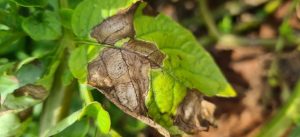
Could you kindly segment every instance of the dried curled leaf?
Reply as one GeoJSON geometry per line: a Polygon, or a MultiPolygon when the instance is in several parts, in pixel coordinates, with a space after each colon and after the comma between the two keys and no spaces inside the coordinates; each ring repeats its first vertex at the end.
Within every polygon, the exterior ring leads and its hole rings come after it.
{"type": "Polygon", "coordinates": [[[21,87],[15,90],[13,94],[14,94],[15,97],[24,96],[30,96],[34,99],[39,100],[43,100],[47,97],[48,93],[45,89],[45,88],[39,85],[28,84],[26,85],[21,87]]]}
{"type": "Polygon", "coordinates": [[[140,114],[145,113],[145,105],[144,101],[147,95],[149,88],[149,78],[148,76],[151,66],[157,66],[161,65],[161,62],[156,62],[155,65],[150,65],[155,61],[150,59],[158,59],[163,60],[164,56],[155,46],[154,44],[146,42],[135,40],[130,40],[130,42],[124,44],[124,49],[108,48],[104,49],[100,55],[88,65],[89,75],[88,80],[89,84],[103,90],[103,92],[109,93],[113,98],[117,98],[120,104],[127,107],[130,111],[134,111],[140,114]]]}
{"type": "Polygon", "coordinates": [[[161,65],[165,56],[156,46],[152,43],[136,40],[131,40],[127,43],[124,44],[126,45],[122,46],[129,51],[134,52],[144,57],[149,60],[152,68],[157,68],[161,67],[161,65]]]}
{"type": "MultiPolygon", "coordinates": [[[[152,120],[146,115],[147,111],[145,105],[145,99],[148,93],[149,87],[149,72],[151,68],[151,62],[154,62],[149,57],[163,60],[164,56],[153,44],[141,41],[133,40],[129,42],[124,44],[123,48],[119,49],[115,48],[107,48],[102,51],[97,58],[88,64],[88,69],[89,73],[88,78],[88,83],[93,86],[99,89],[104,95],[121,109],[128,114],[134,117],[159,130],[164,136],[169,136],[169,133],[163,128],[152,120]],[[138,50],[133,50],[134,46],[138,47],[138,50]],[[151,54],[151,53],[160,52],[157,54],[151,54]],[[143,45],[145,47],[143,50],[143,45]]],[[[157,62],[154,64],[160,66],[161,64],[157,62]]]]}
{"type": "Polygon", "coordinates": [[[202,131],[206,131],[208,130],[210,126],[216,126],[215,123],[213,114],[214,114],[215,109],[215,105],[203,99],[203,96],[197,91],[191,90],[193,91],[189,91],[180,105],[177,109],[177,112],[175,118],[175,123],[179,128],[187,133],[196,133],[202,131]]]}
{"type": "Polygon", "coordinates": [[[124,50],[118,49],[109,48],[104,50],[100,56],[94,61],[89,64],[90,77],[89,78],[89,83],[99,88],[108,93],[113,97],[117,98],[122,105],[127,107],[129,110],[141,113],[143,112],[145,108],[142,104],[144,104],[144,100],[148,90],[148,79],[147,73],[150,68],[150,62],[133,53],[124,50]]]}
{"type": "Polygon", "coordinates": [[[19,110],[28,108],[36,104],[41,102],[41,101],[45,100],[48,95],[48,93],[45,88],[39,85],[27,84],[17,89],[11,94],[8,95],[4,101],[0,109],[0,111],[15,110],[19,110]]]}
{"type": "Polygon", "coordinates": [[[112,45],[119,40],[128,37],[133,38],[135,34],[134,28],[133,25],[133,20],[134,12],[136,9],[138,5],[138,3],[137,3],[132,6],[132,7],[113,16],[108,18],[105,20],[100,24],[95,27],[94,28],[91,34],[91,36],[97,40],[100,43],[111,45],[112,45]]]}

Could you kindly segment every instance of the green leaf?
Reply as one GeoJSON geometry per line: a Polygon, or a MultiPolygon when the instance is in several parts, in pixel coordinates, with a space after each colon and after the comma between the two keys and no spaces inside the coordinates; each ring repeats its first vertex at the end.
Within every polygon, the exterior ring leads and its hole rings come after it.
{"type": "Polygon", "coordinates": [[[109,133],[110,129],[110,118],[108,112],[103,109],[101,105],[97,102],[92,102],[86,106],[82,109],[77,111],[70,115],[68,117],[61,121],[56,125],[47,130],[42,136],[45,137],[56,135],[57,136],[66,134],[71,135],[67,132],[75,132],[71,134],[74,134],[79,137],[84,136],[87,132],[89,127],[88,125],[88,121],[87,117],[93,117],[95,121],[97,126],[100,130],[101,132],[105,134],[109,133]],[[81,133],[75,134],[77,132],[72,131],[72,129],[79,129],[77,128],[81,127],[80,132],[81,133]]]}
{"type": "Polygon", "coordinates": [[[54,40],[60,37],[62,33],[61,27],[61,23],[59,17],[55,12],[46,11],[43,13],[38,13],[25,19],[22,24],[22,27],[24,30],[32,39],[37,40],[54,40]]]}
{"type": "Polygon", "coordinates": [[[287,39],[287,40],[292,41],[293,39],[297,39],[294,35],[294,31],[290,24],[289,25],[289,21],[288,20],[284,20],[281,25],[280,24],[279,31],[280,35],[287,39]]]}
{"type": "Polygon", "coordinates": [[[102,108],[101,104],[100,104],[97,102],[93,102],[91,103],[83,109],[81,116],[81,117],[86,115],[94,118],[96,122],[97,127],[99,128],[102,133],[107,134],[109,133],[111,124],[110,117],[108,112],[102,108]]]}
{"type": "Polygon", "coordinates": [[[227,15],[228,16],[224,16],[220,23],[218,25],[220,29],[218,30],[220,30],[224,33],[230,33],[232,30],[233,26],[231,25],[233,25],[232,21],[231,16],[227,15]]]}
{"type": "Polygon", "coordinates": [[[164,73],[168,73],[173,79],[188,88],[193,89],[197,89],[208,96],[218,95],[217,96],[229,97],[237,95],[231,86],[224,77],[218,67],[215,63],[212,58],[199,44],[191,32],[190,32],[169,18],[161,14],[157,15],[156,17],[146,16],[142,15],[141,7],[135,15],[134,23],[137,38],[151,42],[155,42],[160,50],[167,56],[163,63],[163,69],[164,73]]]}
{"type": "Polygon", "coordinates": [[[177,82],[169,75],[168,74],[161,71],[151,71],[151,75],[152,83],[151,85],[154,96],[155,101],[161,113],[168,113],[172,111],[172,110],[175,111],[179,104],[183,99],[185,95],[186,91],[186,88],[178,82],[177,82]]]}
{"type": "Polygon", "coordinates": [[[15,52],[16,51],[22,47],[23,47],[24,42],[22,38],[23,38],[24,34],[20,32],[8,31],[4,31],[0,30],[0,54],[6,54],[11,52],[15,52]]]}
{"type": "Polygon", "coordinates": [[[41,86],[31,84],[27,84],[27,85],[21,87],[15,90],[14,90],[13,94],[8,94],[4,101],[4,102],[1,106],[0,111],[3,110],[23,110],[33,106],[39,103],[47,97],[48,95],[47,91],[41,86]]]}
{"type": "Polygon", "coordinates": [[[161,111],[157,104],[155,100],[155,96],[153,92],[152,86],[151,86],[146,99],[146,105],[148,109],[148,113],[150,117],[154,119],[154,121],[158,122],[160,124],[165,127],[171,127],[173,124],[173,120],[171,119],[171,115],[169,114],[164,113],[166,114],[164,114],[159,111],[161,111]]]}
{"type": "Polygon", "coordinates": [[[0,114],[0,136],[3,137],[9,137],[14,136],[18,133],[16,131],[21,127],[21,123],[20,120],[17,115],[13,112],[3,112],[1,113],[0,114]]]}
{"type": "Polygon", "coordinates": [[[1,88],[0,93],[2,99],[4,99],[5,98],[7,94],[11,93],[16,89],[19,87],[19,82],[16,77],[12,76],[4,75],[2,76],[0,76],[0,90],[1,88]]]}
{"type": "Polygon", "coordinates": [[[63,131],[53,136],[56,137],[86,137],[89,130],[89,119],[87,118],[82,118],[81,120],[77,121],[63,130],[63,131]]]}
{"type": "Polygon", "coordinates": [[[6,98],[4,102],[3,107],[8,108],[6,109],[19,110],[25,109],[41,102],[40,100],[37,100],[33,98],[27,96],[15,97],[14,95],[10,94],[6,97],[6,98]]]}
{"type": "Polygon", "coordinates": [[[98,53],[104,48],[100,46],[88,45],[80,45],[80,46],[74,49],[71,53],[68,63],[70,70],[74,77],[78,79],[81,83],[85,83],[87,79],[87,67],[86,67],[89,61],[93,59],[100,54],[98,53]]]}
{"type": "Polygon", "coordinates": [[[87,67],[86,67],[88,62],[87,55],[87,46],[83,45],[82,45],[78,47],[71,52],[70,58],[68,62],[69,67],[71,72],[75,78],[77,78],[80,82],[85,83],[87,76],[87,67]]]}
{"type": "Polygon", "coordinates": [[[53,127],[52,127],[47,131],[46,131],[44,135],[41,136],[46,137],[47,137],[57,134],[61,132],[68,127],[75,123],[79,118],[81,114],[81,110],[77,111],[73,113],[66,118],[61,121],[53,127]]]}
{"type": "MultiPolygon", "coordinates": [[[[18,6],[14,5],[16,4],[6,3],[5,6],[6,4],[5,8],[1,9],[0,10],[0,24],[3,25],[4,25],[9,28],[8,29],[9,30],[20,30],[21,28],[21,23],[23,19],[23,17],[18,14],[18,6]]],[[[7,29],[2,29],[3,30],[7,30],[7,29]]]]}
{"type": "Polygon", "coordinates": [[[117,13],[120,9],[129,7],[131,4],[136,2],[138,0],[89,0],[85,0],[78,4],[78,5],[75,9],[74,13],[72,17],[72,27],[73,31],[78,37],[82,37],[86,38],[89,37],[89,34],[92,28],[104,20],[104,19],[117,13]]]}
{"type": "Polygon", "coordinates": [[[14,67],[15,63],[13,62],[8,62],[10,63],[1,64],[0,67],[0,74],[1,76],[5,74],[10,71],[12,71],[10,70],[14,67]]]}
{"type": "Polygon", "coordinates": [[[33,58],[33,60],[30,60],[30,63],[23,65],[22,66],[16,73],[16,75],[18,79],[20,82],[20,86],[31,83],[32,84],[36,82],[41,77],[43,72],[44,72],[45,66],[44,67],[41,61],[35,60],[37,58],[33,58]]]}
{"type": "Polygon", "coordinates": [[[299,137],[300,135],[300,125],[297,126],[293,129],[288,137],[299,137]]]}
{"type": "Polygon", "coordinates": [[[89,62],[96,58],[104,47],[102,46],[98,46],[90,45],[87,50],[88,57],[86,58],[88,58],[88,62],[89,62]]]}
{"type": "Polygon", "coordinates": [[[22,6],[31,7],[39,7],[44,6],[49,2],[46,0],[13,0],[13,1],[22,6]]]}

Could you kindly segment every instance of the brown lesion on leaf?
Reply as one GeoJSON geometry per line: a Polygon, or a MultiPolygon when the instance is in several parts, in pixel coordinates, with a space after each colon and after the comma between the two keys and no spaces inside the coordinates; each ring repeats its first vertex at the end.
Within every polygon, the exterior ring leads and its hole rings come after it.
{"type": "Polygon", "coordinates": [[[94,27],[92,32],[91,35],[94,38],[100,43],[103,44],[114,45],[117,41],[127,37],[133,38],[135,34],[134,28],[133,25],[133,19],[134,13],[139,4],[139,1],[132,6],[130,8],[120,12],[117,14],[106,19],[100,24],[94,27]]]}
{"type": "Polygon", "coordinates": [[[24,96],[29,96],[33,98],[34,99],[40,100],[44,100],[48,95],[48,93],[44,87],[39,85],[30,84],[26,84],[28,85],[25,85],[17,89],[13,92],[13,94],[15,97],[24,96]]]}
{"type": "Polygon", "coordinates": [[[210,126],[216,127],[215,121],[213,116],[215,109],[215,105],[203,99],[203,95],[201,95],[199,91],[194,90],[190,90],[187,94],[177,109],[177,111],[174,122],[179,128],[187,133],[193,134],[202,131],[208,131],[210,126]]]}
{"type": "MultiPolygon", "coordinates": [[[[126,113],[142,121],[156,129],[165,136],[170,136],[168,132],[162,127],[147,116],[147,110],[145,104],[145,99],[148,93],[149,87],[149,72],[151,68],[151,60],[147,59],[147,56],[143,56],[138,52],[133,51],[135,50],[128,50],[131,48],[105,48],[99,55],[98,57],[88,64],[88,83],[93,86],[100,90],[105,96],[122,110],[126,113]]],[[[163,55],[161,52],[159,55],[163,55]]],[[[150,51],[149,53],[154,53],[150,51]]]]}
{"type": "Polygon", "coordinates": [[[150,68],[150,62],[144,58],[134,53],[125,50],[112,48],[107,48],[93,61],[88,65],[89,74],[88,81],[93,86],[97,87],[107,93],[113,98],[117,98],[120,104],[127,107],[131,111],[136,112],[140,114],[145,113],[144,101],[148,91],[149,86],[149,82],[148,75],[150,68]]]}
{"type": "Polygon", "coordinates": [[[132,39],[124,45],[123,48],[132,52],[134,52],[143,57],[144,57],[149,60],[152,68],[160,68],[162,64],[165,57],[165,55],[157,48],[155,44],[152,43],[139,40],[134,40],[132,39]]]}

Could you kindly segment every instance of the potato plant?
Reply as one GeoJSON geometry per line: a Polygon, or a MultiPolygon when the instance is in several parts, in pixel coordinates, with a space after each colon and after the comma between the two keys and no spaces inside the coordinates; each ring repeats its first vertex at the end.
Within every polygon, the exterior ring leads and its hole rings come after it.
{"type": "Polygon", "coordinates": [[[40,136],[44,137],[51,136],[121,136],[112,126],[114,119],[125,113],[154,128],[161,134],[167,136],[197,133],[216,125],[213,117],[214,105],[202,98],[208,96],[233,97],[236,93],[224,77],[212,58],[189,31],[168,17],[160,13],[154,14],[148,7],[147,3],[136,0],[27,0],[0,0],[0,92],[1,96],[0,121],[0,136],[40,136]],[[108,100],[117,106],[109,105],[108,100]]]}

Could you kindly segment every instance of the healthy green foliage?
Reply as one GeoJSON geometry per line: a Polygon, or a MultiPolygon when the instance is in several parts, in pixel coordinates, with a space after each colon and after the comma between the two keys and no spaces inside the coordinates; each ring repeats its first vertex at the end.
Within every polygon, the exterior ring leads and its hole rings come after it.
{"type": "Polygon", "coordinates": [[[111,123],[110,121],[110,117],[107,111],[104,110],[101,105],[97,102],[92,102],[92,103],[85,107],[82,112],[81,117],[85,116],[86,115],[92,117],[96,120],[96,124],[102,133],[106,134],[109,133],[111,123]]]}
{"type": "Polygon", "coordinates": [[[43,12],[45,13],[41,13],[37,12],[35,15],[31,16],[24,20],[24,21],[22,24],[22,26],[25,32],[35,40],[54,40],[60,37],[62,32],[61,31],[61,25],[59,17],[55,12],[47,11],[43,12]]]}
{"type": "Polygon", "coordinates": [[[4,75],[0,77],[0,86],[1,92],[0,90],[1,96],[5,96],[4,97],[8,94],[13,92],[17,87],[18,89],[18,84],[19,84],[17,79],[15,78],[17,77],[4,75]]]}
{"type": "Polygon", "coordinates": [[[75,78],[77,78],[82,82],[86,81],[87,75],[87,68],[85,67],[79,67],[82,66],[87,66],[87,50],[85,45],[78,47],[71,52],[70,58],[68,63],[69,65],[70,70],[75,78]]]}
{"type": "Polygon", "coordinates": [[[178,82],[175,81],[171,76],[166,73],[159,71],[152,71],[151,75],[152,81],[151,87],[152,85],[152,91],[154,96],[155,102],[160,110],[161,114],[162,113],[174,112],[179,104],[182,100],[186,93],[186,88],[178,82]]]}
{"type": "Polygon", "coordinates": [[[287,137],[296,137],[300,136],[300,127],[298,124],[291,132],[289,136],[287,137]]]}
{"type": "Polygon", "coordinates": [[[137,38],[138,38],[156,43],[159,49],[167,55],[167,57],[164,61],[163,67],[163,71],[167,73],[172,76],[175,81],[179,82],[190,89],[194,88],[209,96],[215,95],[222,96],[226,97],[235,96],[235,92],[222,75],[220,71],[209,54],[202,48],[194,37],[191,33],[169,18],[161,14],[155,17],[147,16],[142,15],[140,10],[135,17],[134,24],[136,31],[137,38]]]}
{"type": "Polygon", "coordinates": [[[110,128],[110,118],[108,112],[103,109],[101,105],[97,102],[93,102],[84,107],[84,108],[73,113],[63,120],[53,127],[52,127],[46,132],[44,136],[46,137],[55,135],[58,136],[66,134],[69,136],[68,132],[66,131],[72,131],[71,133],[76,135],[77,137],[82,136],[82,137],[86,135],[88,131],[88,123],[87,125],[88,119],[86,118],[92,118],[96,119],[95,123],[99,128],[101,132],[102,133],[106,134],[109,132],[110,128]],[[75,128],[80,128],[80,134],[75,134],[72,130],[77,129],[75,128]]]}
{"type": "Polygon", "coordinates": [[[13,113],[7,113],[5,114],[1,114],[0,117],[0,122],[1,120],[0,127],[0,136],[5,137],[17,135],[16,134],[15,132],[20,128],[21,124],[20,119],[13,113]]]}
{"type": "Polygon", "coordinates": [[[38,7],[45,6],[47,4],[48,0],[13,0],[13,1],[22,6],[34,7],[34,6],[38,7]]]}

